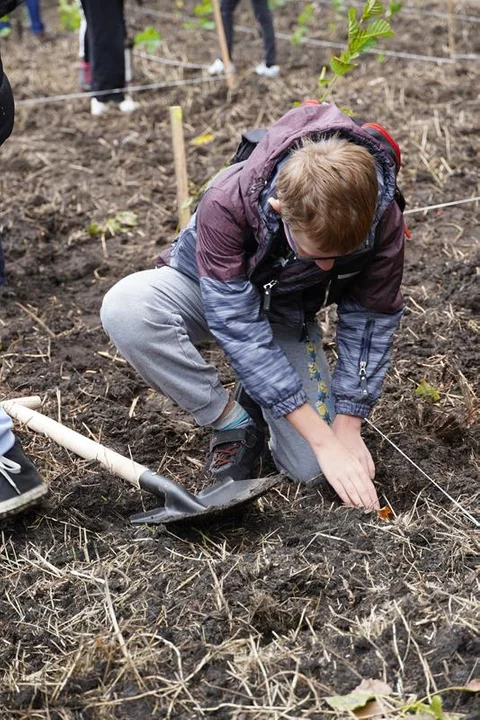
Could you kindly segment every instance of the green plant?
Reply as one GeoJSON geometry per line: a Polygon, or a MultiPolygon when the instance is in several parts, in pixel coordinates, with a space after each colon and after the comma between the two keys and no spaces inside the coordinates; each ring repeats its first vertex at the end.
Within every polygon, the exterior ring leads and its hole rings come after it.
{"type": "Polygon", "coordinates": [[[314,16],[314,4],[310,2],[306,4],[302,12],[298,15],[296,26],[291,36],[291,43],[294,45],[300,45],[307,34],[308,36],[309,27],[313,24],[314,16]]]}
{"type": "Polygon", "coordinates": [[[78,4],[73,0],[59,0],[58,12],[61,26],[66,30],[73,32],[79,29],[81,22],[81,16],[78,4]]]}
{"type": "Polygon", "coordinates": [[[162,37],[160,33],[152,26],[147,26],[144,30],[136,34],[134,38],[134,45],[141,46],[145,48],[148,53],[153,53],[159,46],[161,42],[162,37]]]}
{"type": "Polygon", "coordinates": [[[322,103],[327,98],[338,79],[346,74],[357,66],[356,60],[365,52],[375,46],[381,37],[389,37],[394,34],[382,3],[378,0],[367,0],[360,17],[357,21],[357,13],[355,8],[348,8],[348,29],[347,48],[338,56],[331,56],[329,63],[329,68],[323,67],[318,80],[321,91],[319,99],[322,103]]]}
{"type": "Polygon", "coordinates": [[[215,24],[212,18],[213,14],[213,9],[212,5],[211,0],[199,0],[199,2],[195,5],[194,10],[194,14],[197,19],[197,24],[201,27],[205,29],[210,29],[210,30],[215,28],[215,24]]]}
{"type": "Polygon", "coordinates": [[[104,222],[100,223],[93,221],[88,224],[87,231],[91,237],[104,236],[113,236],[118,232],[130,229],[134,227],[138,224],[138,217],[136,213],[129,211],[120,211],[113,217],[108,219],[104,222]]]}
{"type": "Polygon", "coordinates": [[[415,392],[417,396],[429,399],[433,402],[437,402],[441,396],[437,389],[430,385],[426,380],[422,380],[416,388],[415,392]]]}

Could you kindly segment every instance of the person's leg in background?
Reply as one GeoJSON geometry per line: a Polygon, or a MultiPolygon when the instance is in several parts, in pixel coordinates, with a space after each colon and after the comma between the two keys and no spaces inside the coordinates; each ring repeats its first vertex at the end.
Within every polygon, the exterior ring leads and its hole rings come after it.
{"type": "MultiPolygon", "coordinates": [[[[231,61],[233,56],[234,34],[234,14],[240,0],[221,0],[221,13],[228,53],[231,61]]],[[[224,64],[221,58],[217,57],[217,59],[209,66],[208,71],[210,75],[215,75],[225,72],[224,64]]],[[[233,71],[235,71],[233,64],[232,66],[233,71]]]]}
{"type": "Polygon", "coordinates": [[[98,95],[91,100],[91,111],[93,115],[102,115],[114,102],[124,113],[133,111],[139,106],[130,97],[121,92],[111,94],[106,91],[125,87],[125,53],[124,49],[125,41],[123,0],[82,0],[82,5],[87,24],[87,36],[92,74],[92,91],[99,91],[98,95]]]}
{"type": "Polygon", "coordinates": [[[274,78],[278,76],[280,71],[276,58],[276,44],[272,13],[268,4],[268,0],[251,0],[252,5],[255,17],[260,26],[263,38],[264,54],[264,62],[260,63],[256,68],[257,74],[270,78],[274,78]]]}
{"type": "Polygon", "coordinates": [[[45,32],[45,27],[41,17],[40,5],[39,0],[25,0],[25,2],[30,20],[32,34],[41,38],[45,32]]]}
{"type": "Polygon", "coordinates": [[[91,71],[91,67],[89,53],[87,31],[87,25],[85,15],[80,0],[77,0],[80,14],[79,41],[79,69],[78,80],[80,91],[90,91],[92,82],[91,71]]]}
{"type": "Polygon", "coordinates": [[[4,38],[9,36],[11,33],[11,26],[10,21],[8,16],[4,16],[0,18],[0,38],[4,38]]]}

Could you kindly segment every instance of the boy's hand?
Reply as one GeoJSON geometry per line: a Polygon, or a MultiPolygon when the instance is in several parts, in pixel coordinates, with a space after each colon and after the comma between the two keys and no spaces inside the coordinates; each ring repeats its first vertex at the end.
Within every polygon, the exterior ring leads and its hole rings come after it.
{"type": "Polygon", "coordinates": [[[380,507],[375,487],[369,474],[362,464],[353,454],[334,434],[331,440],[325,445],[313,448],[320,466],[327,480],[341,498],[345,504],[364,508],[368,510],[376,509],[380,507]]]}
{"type": "Polygon", "coordinates": [[[307,441],[310,445],[327,480],[346,504],[371,510],[380,508],[376,491],[372,481],[374,472],[373,462],[365,446],[365,453],[361,454],[361,438],[360,433],[361,419],[348,416],[341,416],[337,423],[336,431],[332,430],[319,416],[312,406],[307,403],[287,415],[288,420],[307,441]],[[350,441],[356,452],[352,452],[337,435],[337,431],[345,436],[345,441],[350,441]],[[356,457],[357,451],[363,458],[363,462],[356,457]],[[346,428],[351,425],[348,434],[346,428]],[[371,464],[369,469],[368,457],[371,464]]]}
{"type": "Polygon", "coordinates": [[[372,481],[375,476],[375,466],[370,453],[361,435],[361,426],[362,418],[345,415],[337,415],[334,420],[332,427],[333,431],[342,444],[358,459],[368,474],[372,481]]]}

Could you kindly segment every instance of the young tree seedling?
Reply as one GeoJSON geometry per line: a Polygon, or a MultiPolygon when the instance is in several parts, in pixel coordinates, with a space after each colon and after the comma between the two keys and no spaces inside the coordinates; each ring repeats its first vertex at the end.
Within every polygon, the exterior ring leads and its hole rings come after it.
{"type": "Polygon", "coordinates": [[[357,67],[357,61],[360,55],[375,46],[381,37],[391,37],[394,33],[391,28],[390,22],[391,12],[390,8],[385,10],[383,4],[378,0],[367,0],[358,20],[356,8],[348,8],[348,32],[347,45],[344,51],[337,56],[333,55],[330,59],[328,67],[324,66],[319,76],[318,83],[321,90],[319,100],[323,103],[330,94],[338,79],[357,67]]]}

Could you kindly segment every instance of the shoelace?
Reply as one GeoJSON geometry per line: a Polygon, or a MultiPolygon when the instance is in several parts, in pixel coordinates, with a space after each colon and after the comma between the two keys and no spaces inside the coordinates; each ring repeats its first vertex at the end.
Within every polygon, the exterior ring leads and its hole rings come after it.
{"type": "Polygon", "coordinates": [[[234,461],[237,452],[241,443],[237,442],[229,445],[221,445],[215,448],[211,469],[218,469],[234,461]]]}
{"type": "Polygon", "coordinates": [[[3,476],[10,485],[17,493],[19,495],[21,495],[21,492],[12,478],[10,474],[20,474],[22,469],[20,464],[19,464],[14,461],[10,460],[4,456],[0,456],[0,475],[3,476]]]}

